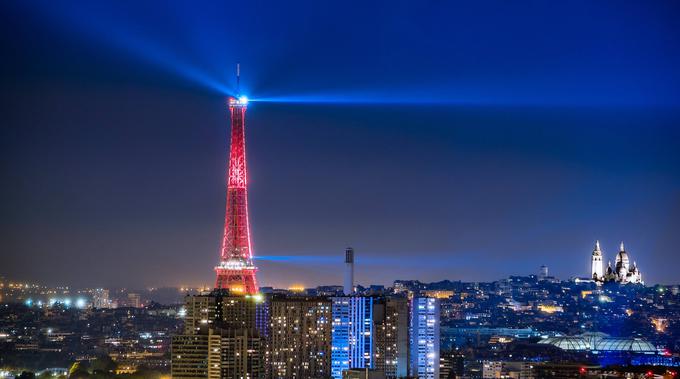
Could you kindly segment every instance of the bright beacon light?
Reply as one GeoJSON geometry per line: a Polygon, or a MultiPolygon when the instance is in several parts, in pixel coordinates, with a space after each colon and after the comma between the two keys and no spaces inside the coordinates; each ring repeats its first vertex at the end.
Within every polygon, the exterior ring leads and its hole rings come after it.
{"type": "Polygon", "coordinates": [[[246,96],[240,96],[239,99],[239,103],[243,105],[246,105],[248,102],[248,97],[246,96]]]}

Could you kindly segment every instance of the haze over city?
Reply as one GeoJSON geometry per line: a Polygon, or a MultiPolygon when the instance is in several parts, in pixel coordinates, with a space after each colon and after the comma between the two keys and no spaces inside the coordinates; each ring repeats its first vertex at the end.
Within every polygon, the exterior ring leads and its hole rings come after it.
{"type": "Polygon", "coordinates": [[[241,91],[250,97],[247,134],[250,222],[259,281],[266,286],[340,284],[344,248],[355,247],[357,283],[386,285],[396,279],[489,281],[515,274],[535,274],[543,264],[562,279],[590,275],[590,252],[600,239],[606,260],[613,260],[621,240],[642,269],[646,283],[678,283],[677,255],[680,244],[680,73],[678,3],[583,2],[577,6],[555,3],[446,4],[426,1],[415,14],[406,2],[387,7],[362,3],[360,13],[350,4],[334,11],[315,3],[278,3],[208,4],[200,12],[185,2],[166,8],[150,4],[5,2],[0,13],[2,92],[2,252],[1,276],[57,284],[120,287],[212,284],[224,225],[229,115],[224,100],[236,91],[235,64],[241,62],[241,91]]]}

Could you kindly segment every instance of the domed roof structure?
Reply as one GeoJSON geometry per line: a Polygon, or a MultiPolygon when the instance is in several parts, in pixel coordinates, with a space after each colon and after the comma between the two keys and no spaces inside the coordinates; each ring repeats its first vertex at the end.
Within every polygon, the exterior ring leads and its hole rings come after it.
{"type": "Polygon", "coordinates": [[[617,255],[616,258],[616,267],[618,272],[622,266],[627,271],[628,271],[630,266],[630,262],[629,257],[625,249],[623,242],[621,242],[620,246],[620,250],[617,255]]]}
{"type": "Polygon", "coordinates": [[[609,337],[607,334],[598,332],[592,332],[574,336],[559,336],[546,338],[538,342],[540,344],[549,344],[567,351],[583,351],[587,350],[609,352],[634,353],[654,354],[658,351],[654,345],[647,341],[637,338],[627,338],[609,337]]]}
{"type": "Polygon", "coordinates": [[[585,339],[577,336],[560,336],[558,337],[552,337],[544,339],[538,342],[540,344],[549,344],[557,347],[564,350],[571,351],[580,351],[587,350],[591,349],[585,339]]]}
{"type": "Polygon", "coordinates": [[[609,336],[609,335],[605,333],[599,332],[588,332],[580,335],[578,336],[584,339],[591,348],[592,349],[598,342],[604,338],[610,337],[609,336]]]}
{"type": "Polygon", "coordinates": [[[656,347],[649,342],[638,338],[617,338],[610,337],[599,339],[592,350],[605,351],[629,352],[634,353],[656,353],[657,351],[656,347]]]}

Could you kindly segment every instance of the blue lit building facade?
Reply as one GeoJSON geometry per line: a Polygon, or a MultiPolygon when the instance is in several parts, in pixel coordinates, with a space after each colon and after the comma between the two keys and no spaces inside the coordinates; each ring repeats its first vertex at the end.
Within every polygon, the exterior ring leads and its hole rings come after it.
{"type": "Polygon", "coordinates": [[[433,298],[417,297],[412,300],[411,307],[410,330],[410,375],[423,379],[439,379],[440,343],[440,308],[438,300],[433,298]]]}
{"type": "Polygon", "coordinates": [[[374,346],[373,313],[373,297],[348,296],[346,297],[332,297],[332,319],[331,375],[335,379],[341,379],[343,370],[354,368],[374,368],[372,357],[374,346]]]}

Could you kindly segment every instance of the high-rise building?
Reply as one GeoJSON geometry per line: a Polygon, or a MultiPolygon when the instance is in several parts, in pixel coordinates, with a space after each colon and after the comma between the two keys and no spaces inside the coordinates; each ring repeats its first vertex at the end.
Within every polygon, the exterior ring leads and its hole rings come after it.
{"type": "Polygon", "coordinates": [[[425,379],[439,379],[440,349],[440,313],[438,300],[434,298],[420,297],[414,297],[411,303],[410,326],[410,375],[425,379]]]}
{"type": "Polygon", "coordinates": [[[336,379],[341,379],[343,371],[352,368],[374,368],[374,363],[372,359],[374,348],[373,297],[350,296],[346,297],[332,297],[332,339],[331,362],[331,376],[336,379]]]}
{"type": "Polygon", "coordinates": [[[171,350],[171,372],[173,378],[190,379],[207,378],[211,379],[230,378],[264,378],[265,363],[264,358],[264,341],[247,329],[232,330],[234,329],[208,328],[206,334],[184,335],[173,336],[171,350]]]}
{"type": "Polygon", "coordinates": [[[300,379],[329,378],[331,371],[331,333],[332,323],[331,301],[327,297],[275,296],[271,299],[270,310],[271,323],[270,328],[268,373],[267,377],[275,379],[300,379]]]}
{"type": "Polygon", "coordinates": [[[266,341],[261,323],[263,310],[268,308],[261,295],[242,295],[234,296],[223,290],[216,290],[209,294],[187,296],[185,304],[186,311],[184,335],[173,336],[171,349],[172,359],[172,376],[180,378],[265,378],[266,341]]]}
{"type": "Polygon", "coordinates": [[[354,251],[352,247],[348,247],[345,252],[345,262],[344,285],[344,295],[351,295],[354,291],[354,251]]]}
{"type": "MultiPolygon", "coordinates": [[[[266,343],[254,329],[223,329],[219,328],[214,330],[210,329],[210,335],[215,335],[219,336],[219,345],[215,344],[210,344],[209,366],[210,364],[210,378],[241,378],[245,379],[256,378],[265,378],[265,367],[266,343]]],[[[210,341],[218,341],[211,338],[210,341]]]]}
{"type": "Polygon", "coordinates": [[[542,265],[540,268],[538,278],[539,281],[543,281],[547,279],[549,275],[549,271],[547,266],[546,265],[542,265]]]}
{"type": "Polygon", "coordinates": [[[603,280],[604,276],[603,259],[603,255],[600,249],[599,239],[595,245],[594,249],[591,256],[591,278],[594,280],[599,281],[603,280]]]}
{"type": "Polygon", "coordinates": [[[222,299],[217,296],[201,295],[192,295],[185,297],[185,307],[186,311],[184,327],[184,334],[193,335],[200,333],[200,329],[205,329],[213,325],[218,318],[219,320],[217,308],[222,299]]]}
{"type": "Polygon", "coordinates": [[[208,334],[199,335],[195,334],[186,334],[182,335],[173,336],[171,346],[171,367],[172,377],[178,379],[208,378],[209,358],[210,351],[209,347],[210,343],[209,341],[210,337],[208,334]]]}
{"type": "Polygon", "coordinates": [[[263,334],[265,326],[260,319],[264,309],[268,306],[261,295],[231,295],[227,292],[217,290],[207,294],[187,296],[185,300],[186,315],[185,320],[185,334],[197,334],[209,327],[219,327],[225,329],[254,329],[263,334]]]}
{"type": "Polygon", "coordinates": [[[247,202],[247,171],[245,145],[245,114],[248,102],[246,97],[229,98],[229,108],[231,116],[231,136],[227,188],[227,194],[225,224],[219,265],[215,267],[216,275],[215,289],[228,289],[235,293],[255,294],[258,290],[256,275],[257,268],[253,265],[247,202]]]}
{"type": "Polygon", "coordinates": [[[375,349],[373,354],[376,370],[384,372],[386,378],[402,378],[408,376],[409,352],[409,306],[408,299],[404,297],[388,297],[384,298],[379,298],[374,300],[373,317],[375,321],[374,329],[375,333],[375,349]]]}

